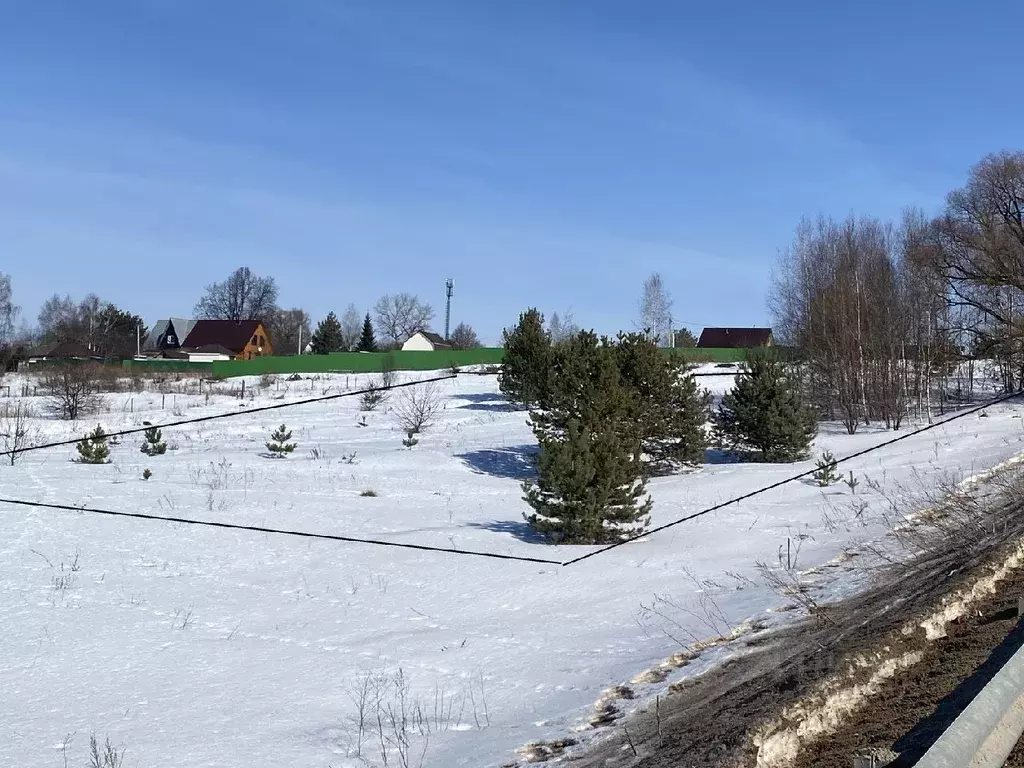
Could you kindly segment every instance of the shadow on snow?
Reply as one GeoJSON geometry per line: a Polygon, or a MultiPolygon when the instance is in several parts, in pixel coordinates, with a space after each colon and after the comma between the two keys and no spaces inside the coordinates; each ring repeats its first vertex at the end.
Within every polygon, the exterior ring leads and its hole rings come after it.
{"type": "Polygon", "coordinates": [[[535,465],[535,459],[540,446],[530,444],[505,448],[477,450],[456,456],[463,461],[476,473],[517,480],[524,480],[534,476],[536,472],[535,465]]]}
{"type": "Polygon", "coordinates": [[[522,542],[544,544],[550,543],[547,538],[533,530],[525,520],[519,521],[500,521],[496,520],[491,522],[469,523],[466,527],[482,530],[486,530],[511,535],[522,542]]]}

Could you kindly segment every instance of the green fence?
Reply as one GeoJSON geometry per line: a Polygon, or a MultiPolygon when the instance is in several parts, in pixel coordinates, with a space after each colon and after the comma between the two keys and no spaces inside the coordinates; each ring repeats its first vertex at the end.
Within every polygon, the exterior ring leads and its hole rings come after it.
{"type": "MultiPolygon", "coordinates": [[[[126,360],[122,364],[127,373],[194,372],[222,378],[251,375],[272,374],[306,374],[335,372],[370,373],[381,371],[386,357],[390,358],[396,370],[416,371],[437,370],[475,365],[494,365],[502,363],[504,348],[480,348],[471,350],[413,351],[395,351],[387,353],[334,353],[325,355],[275,356],[233,361],[191,362],[184,360],[156,359],[142,361],[126,360]]],[[[691,362],[742,362],[746,355],[746,349],[720,348],[678,348],[662,350],[667,354],[679,355],[691,362]]]]}
{"type": "Polygon", "coordinates": [[[689,362],[698,363],[704,362],[727,363],[743,362],[746,358],[747,350],[742,348],[678,348],[670,349],[666,348],[662,352],[683,358],[689,362]]]}
{"type": "Polygon", "coordinates": [[[138,360],[126,360],[122,362],[122,367],[128,375],[167,372],[193,372],[210,376],[213,372],[213,362],[191,362],[187,360],[154,358],[154,359],[142,361],[138,360]]]}
{"type": "Polygon", "coordinates": [[[413,351],[396,351],[388,353],[336,353],[324,355],[278,356],[256,358],[243,361],[216,361],[212,364],[214,377],[229,377],[275,373],[279,374],[345,372],[356,373],[381,372],[386,357],[390,358],[396,370],[439,370],[457,366],[489,364],[500,364],[504,353],[504,348],[481,348],[471,350],[413,351]]]}

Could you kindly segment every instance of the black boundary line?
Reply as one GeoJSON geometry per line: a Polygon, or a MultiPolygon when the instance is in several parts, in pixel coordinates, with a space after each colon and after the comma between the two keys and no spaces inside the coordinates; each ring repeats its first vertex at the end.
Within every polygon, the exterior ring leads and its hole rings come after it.
{"type": "MultiPolygon", "coordinates": [[[[751,498],[813,474],[818,469],[814,468],[795,475],[689,515],[683,517],[577,557],[561,563],[563,567],[575,564],[618,547],[655,534],[669,528],[751,498]]],[[[836,464],[843,463],[938,427],[980,411],[986,408],[1018,397],[1024,394],[1024,389],[1011,394],[1003,395],[934,423],[904,434],[887,441],[836,460],[836,464]]]]}
{"type": "Polygon", "coordinates": [[[556,565],[562,565],[560,561],[547,559],[432,546],[428,545],[395,542],[338,535],[257,526],[134,512],[126,512],[95,508],[4,498],[0,498],[0,503],[37,508],[105,515],[115,517],[133,518],[145,520],[182,523],[184,524],[245,531],[351,543],[359,543],[424,551],[473,556],[496,559],[556,565]]]}
{"type": "MultiPolygon", "coordinates": [[[[197,525],[211,527],[325,540],[386,546],[423,551],[464,555],[514,561],[561,565],[559,560],[510,555],[406,543],[392,542],[331,534],[326,534],[204,520],[131,512],[4,498],[0,498],[0,503],[37,508],[88,513],[119,517],[197,525]]],[[[200,417],[146,427],[136,428],[110,433],[108,437],[136,434],[154,428],[161,429],[237,416],[247,415],[273,410],[360,395],[372,391],[396,389],[420,384],[455,379],[455,374],[392,385],[336,394],[200,417]]],[[[26,447],[16,451],[2,452],[1,456],[79,443],[80,438],[26,447]]]]}
{"type": "MultiPolygon", "coordinates": [[[[170,422],[107,433],[108,438],[141,433],[153,428],[163,429],[233,417],[237,417],[286,408],[318,403],[365,394],[375,391],[383,391],[414,386],[420,384],[456,379],[457,375],[450,375],[400,383],[385,387],[371,387],[366,389],[316,397],[302,400],[280,403],[170,422]]],[[[15,450],[0,452],[0,457],[57,447],[73,445],[82,441],[81,437],[67,440],[35,445],[15,450]]]]}
{"type": "MultiPolygon", "coordinates": [[[[181,523],[204,526],[355,543],[361,543],[443,553],[467,555],[514,561],[570,566],[629,543],[653,535],[669,528],[719,510],[811,475],[818,469],[813,468],[713,506],[683,517],[566,561],[419,545],[343,536],[184,518],[90,508],[13,499],[0,498],[0,503],[57,510],[87,512],[112,516],[181,523]]],[[[359,395],[382,389],[394,389],[457,378],[456,374],[396,384],[385,388],[379,387],[266,406],[172,422],[155,426],[160,429],[256,413],[359,395]]],[[[1022,396],[1024,389],[1016,392],[994,398],[937,422],[925,426],[876,445],[835,460],[838,465],[980,411],[986,408],[1022,396]]],[[[1,456],[79,443],[79,438],[0,453],[1,456]]],[[[150,426],[120,431],[108,436],[118,436],[141,433],[154,427],[150,426]]]]}

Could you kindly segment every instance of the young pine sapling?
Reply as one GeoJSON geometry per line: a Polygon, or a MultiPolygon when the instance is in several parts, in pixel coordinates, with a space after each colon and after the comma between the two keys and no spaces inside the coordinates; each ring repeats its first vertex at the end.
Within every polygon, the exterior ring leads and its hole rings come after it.
{"type": "Polygon", "coordinates": [[[816,468],[812,475],[812,477],[820,487],[826,487],[839,481],[843,478],[837,473],[837,462],[831,452],[825,450],[816,461],[816,468]]]}
{"type": "Polygon", "coordinates": [[[144,435],[145,440],[140,449],[142,453],[148,456],[156,456],[165,454],[167,450],[167,444],[162,441],[162,434],[160,429],[156,427],[151,427],[145,430],[144,435]]]}
{"type": "Polygon", "coordinates": [[[265,444],[267,449],[272,457],[277,458],[285,458],[296,449],[297,444],[288,442],[292,437],[292,432],[286,429],[286,425],[282,424],[276,431],[271,434],[270,441],[265,444]]]}
{"type": "Polygon", "coordinates": [[[101,426],[97,425],[96,429],[75,445],[79,455],[78,462],[84,464],[105,464],[110,462],[109,453],[110,453],[106,434],[101,426]]]}

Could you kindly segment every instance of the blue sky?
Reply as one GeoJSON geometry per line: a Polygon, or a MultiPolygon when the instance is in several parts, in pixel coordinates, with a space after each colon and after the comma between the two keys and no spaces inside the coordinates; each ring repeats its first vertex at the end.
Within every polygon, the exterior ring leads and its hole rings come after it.
{"type": "Polygon", "coordinates": [[[802,215],[860,213],[894,217],[909,203],[933,212],[985,152],[1024,146],[1019,50],[1024,8],[1018,4],[923,2],[632,2],[604,0],[433,1],[251,0],[0,0],[0,271],[11,273],[16,300],[32,319],[48,294],[95,292],[150,319],[189,312],[204,286],[244,264],[278,279],[282,305],[304,307],[316,318],[354,302],[365,311],[381,293],[409,291],[433,302],[441,314],[446,276],[456,280],[453,322],[466,320],[492,343],[523,307],[574,311],[578,323],[607,333],[633,324],[642,281],[652,270],[661,272],[674,298],[679,325],[751,325],[766,322],[765,294],[772,264],[802,215]]]}

